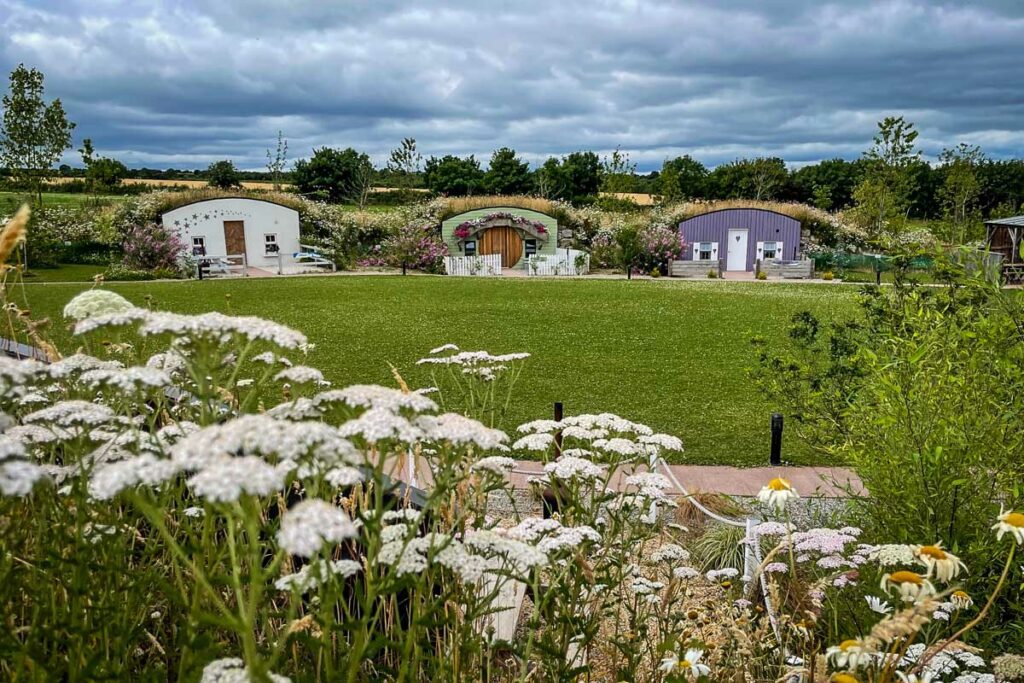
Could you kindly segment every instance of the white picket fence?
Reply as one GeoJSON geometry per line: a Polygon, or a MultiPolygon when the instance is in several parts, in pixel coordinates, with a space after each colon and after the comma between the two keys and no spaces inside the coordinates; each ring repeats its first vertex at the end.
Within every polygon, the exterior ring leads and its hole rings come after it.
{"type": "Polygon", "coordinates": [[[464,256],[450,256],[445,258],[445,266],[446,274],[458,276],[501,276],[501,254],[490,254],[488,255],[464,256]]]}
{"type": "Polygon", "coordinates": [[[555,255],[534,255],[527,258],[525,271],[528,276],[571,276],[584,275],[589,272],[590,256],[587,252],[571,249],[559,249],[555,255]]]}

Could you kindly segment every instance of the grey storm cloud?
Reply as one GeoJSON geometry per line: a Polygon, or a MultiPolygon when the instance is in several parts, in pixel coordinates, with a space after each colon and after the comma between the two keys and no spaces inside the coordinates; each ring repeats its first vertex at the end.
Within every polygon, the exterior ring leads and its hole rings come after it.
{"type": "Polygon", "coordinates": [[[585,148],[605,153],[621,145],[644,170],[658,167],[665,158],[688,153],[711,165],[745,156],[776,155],[796,164],[838,156],[854,158],[869,144],[877,119],[895,113],[916,122],[926,155],[963,141],[979,144],[993,157],[1024,156],[1024,75],[1019,47],[1024,41],[1024,2],[1013,0],[971,2],[759,0],[680,2],[556,0],[414,2],[295,0],[0,0],[0,67],[9,70],[20,61],[45,71],[48,95],[61,97],[81,136],[91,137],[99,151],[134,165],[197,167],[228,157],[244,168],[260,168],[279,128],[289,140],[292,157],[307,156],[316,145],[354,146],[381,162],[402,137],[414,137],[425,154],[475,154],[484,159],[495,147],[510,146],[533,162],[585,148]]]}

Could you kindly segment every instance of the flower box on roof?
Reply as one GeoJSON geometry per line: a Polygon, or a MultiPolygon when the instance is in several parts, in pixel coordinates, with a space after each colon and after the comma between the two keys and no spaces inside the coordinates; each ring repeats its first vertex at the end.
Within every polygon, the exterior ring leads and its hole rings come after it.
{"type": "Polygon", "coordinates": [[[495,227],[511,227],[520,231],[526,235],[545,241],[549,238],[549,233],[544,223],[508,212],[501,211],[491,213],[481,217],[463,222],[456,227],[453,234],[457,240],[463,241],[484,230],[495,227]]]}

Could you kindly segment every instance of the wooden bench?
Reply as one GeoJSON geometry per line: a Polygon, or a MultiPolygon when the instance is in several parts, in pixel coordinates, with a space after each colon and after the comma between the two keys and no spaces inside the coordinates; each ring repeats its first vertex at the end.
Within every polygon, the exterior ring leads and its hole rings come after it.
{"type": "Polygon", "coordinates": [[[797,279],[809,279],[813,277],[814,271],[813,261],[809,259],[796,261],[767,260],[763,262],[758,260],[755,265],[755,275],[759,272],[764,272],[768,278],[797,279]]]}
{"type": "Polygon", "coordinates": [[[719,279],[722,277],[722,259],[711,261],[687,261],[681,260],[671,261],[669,265],[669,277],[695,278],[707,278],[709,271],[714,271],[719,279]]]}

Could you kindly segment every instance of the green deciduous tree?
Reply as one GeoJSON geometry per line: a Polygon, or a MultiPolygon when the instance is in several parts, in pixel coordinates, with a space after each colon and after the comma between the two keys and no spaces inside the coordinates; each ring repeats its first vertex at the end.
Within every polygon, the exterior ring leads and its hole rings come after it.
{"type": "Polygon", "coordinates": [[[53,168],[65,150],[71,148],[71,133],[76,125],[68,120],[59,98],[47,104],[44,99],[44,75],[36,69],[19,64],[10,75],[9,92],[2,97],[3,115],[0,125],[0,163],[9,170],[14,181],[29,188],[41,204],[43,183],[53,176],[53,168]]]}
{"type": "Polygon", "coordinates": [[[636,191],[636,174],[637,163],[631,162],[629,152],[624,152],[617,146],[611,155],[604,158],[601,168],[601,191],[615,193],[630,193],[636,191]]]}
{"type": "Polygon", "coordinates": [[[567,172],[559,159],[555,157],[550,157],[534,172],[534,182],[537,193],[542,197],[549,199],[563,199],[567,198],[570,185],[570,180],[567,172]]]}
{"type": "Polygon", "coordinates": [[[786,189],[789,179],[789,174],[784,161],[780,158],[759,157],[751,159],[740,159],[717,167],[710,173],[709,182],[717,196],[723,198],[734,198],[758,200],[777,199],[786,189]]]}
{"type": "Polygon", "coordinates": [[[799,168],[791,174],[791,182],[794,200],[811,203],[824,210],[844,209],[852,204],[854,190],[860,181],[863,170],[863,161],[847,161],[840,158],[825,160],[799,168]]]}
{"type": "Polygon", "coordinates": [[[351,148],[342,150],[326,147],[315,149],[313,155],[309,160],[298,160],[294,166],[294,183],[301,194],[333,202],[343,202],[358,196],[360,189],[366,187],[365,178],[368,166],[372,169],[369,157],[351,148]]]}
{"type": "Polygon", "coordinates": [[[118,160],[106,157],[100,157],[93,160],[89,165],[86,172],[86,177],[91,187],[98,190],[109,190],[118,186],[128,175],[128,168],[118,160]]]}
{"type": "Polygon", "coordinates": [[[945,219],[949,228],[947,239],[961,244],[981,236],[981,225],[978,201],[981,191],[981,187],[976,169],[986,160],[980,147],[962,143],[953,148],[943,150],[939,157],[945,175],[945,179],[939,193],[945,219]]]}
{"type": "Polygon", "coordinates": [[[601,186],[602,165],[597,154],[590,151],[580,151],[571,153],[562,159],[562,165],[568,185],[567,198],[575,202],[597,195],[601,186]]]}
{"type": "Polygon", "coordinates": [[[664,161],[659,178],[659,191],[663,203],[669,203],[677,201],[689,200],[706,196],[708,169],[700,162],[687,155],[664,161]]]}
{"type": "Polygon", "coordinates": [[[240,187],[240,177],[238,172],[232,161],[228,160],[220,160],[210,164],[206,170],[206,176],[210,186],[222,189],[228,189],[240,187]]]}
{"type": "Polygon", "coordinates": [[[79,151],[86,169],[85,174],[87,187],[90,191],[99,190],[109,190],[118,186],[128,174],[128,169],[122,162],[108,157],[95,157],[95,148],[90,138],[85,138],[79,151]]]}
{"type": "Polygon", "coordinates": [[[851,215],[854,220],[863,229],[870,240],[877,242],[892,239],[904,231],[909,213],[912,195],[915,189],[915,166],[920,160],[920,152],[916,148],[917,133],[913,123],[906,122],[903,117],[888,117],[878,123],[878,130],[871,148],[864,153],[865,176],[854,192],[855,208],[851,215]]]}
{"type": "Polygon", "coordinates": [[[528,162],[517,157],[515,151],[507,147],[503,147],[493,152],[484,180],[484,184],[487,191],[492,194],[505,195],[524,194],[529,192],[532,188],[532,180],[528,162]]]}
{"type": "Polygon", "coordinates": [[[427,161],[425,167],[425,178],[428,188],[437,193],[450,196],[465,196],[479,193],[484,187],[484,173],[481,169],[478,161],[472,155],[466,158],[462,158],[451,155],[447,155],[441,158],[431,157],[427,161]]]}

